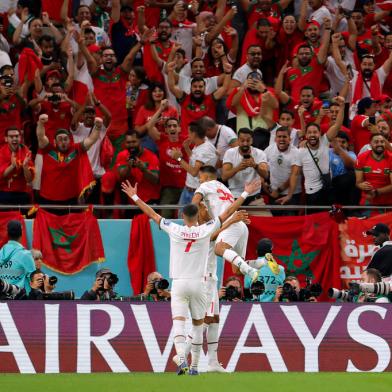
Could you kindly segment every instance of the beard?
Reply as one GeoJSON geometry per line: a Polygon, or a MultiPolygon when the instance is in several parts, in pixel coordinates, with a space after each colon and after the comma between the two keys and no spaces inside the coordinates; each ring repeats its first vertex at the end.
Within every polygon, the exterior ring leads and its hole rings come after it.
{"type": "Polygon", "coordinates": [[[363,70],[362,73],[363,77],[371,79],[370,78],[372,77],[373,73],[373,71],[371,70],[365,69],[367,70],[363,70]]]}
{"type": "Polygon", "coordinates": [[[250,146],[240,146],[239,148],[242,153],[248,153],[250,150],[250,146]]]}
{"type": "Polygon", "coordinates": [[[191,101],[192,101],[199,105],[203,102],[204,98],[204,95],[202,95],[199,97],[197,97],[192,94],[191,95],[191,101]]]}

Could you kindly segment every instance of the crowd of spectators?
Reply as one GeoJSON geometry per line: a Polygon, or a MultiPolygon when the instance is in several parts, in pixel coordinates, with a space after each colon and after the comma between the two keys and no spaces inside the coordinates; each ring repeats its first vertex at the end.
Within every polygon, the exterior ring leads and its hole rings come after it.
{"type": "MultiPolygon", "coordinates": [[[[203,165],[214,165],[236,198],[246,182],[261,178],[261,189],[247,199],[247,204],[260,206],[259,214],[270,215],[265,204],[350,205],[392,205],[392,175],[390,131],[392,124],[392,21],[388,5],[372,0],[199,0],[17,0],[5,0],[0,20],[0,204],[112,204],[129,203],[121,194],[120,182],[126,179],[139,184],[139,196],[149,204],[184,204],[190,201],[199,184],[198,173],[203,165]]],[[[274,215],[297,213],[291,210],[271,210],[274,215]]],[[[176,211],[164,211],[165,217],[175,217],[176,211]]]]}

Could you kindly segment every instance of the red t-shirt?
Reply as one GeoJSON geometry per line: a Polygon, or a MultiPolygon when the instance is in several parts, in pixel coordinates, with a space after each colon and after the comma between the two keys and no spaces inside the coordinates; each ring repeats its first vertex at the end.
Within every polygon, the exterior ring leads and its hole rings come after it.
{"type": "MultiPolygon", "coordinates": [[[[156,62],[154,60],[152,54],[152,48],[151,44],[147,43],[144,45],[143,60],[143,65],[145,69],[146,73],[148,79],[152,81],[152,80],[161,82],[165,82],[161,71],[158,67],[156,62]]],[[[158,40],[155,45],[156,50],[158,55],[163,61],[167,62],[170,53],[172,48],[173,43],[171,42],[170,46],[165,48],[158,40]]]]}
{"type": "MultiPolygon", "coordinates": [[[[150,120],[157,110],[151,109],[153,110],[147,109],[143,105],[138,111],[133,125],[138,126],[144,125],[150,120]]],[[[162,113],[160,118],[156,124],[157,129],[163,134],[164,132],[164,124],[167,119],[171,117],[179,118],[178,113],[176,108],[169,106],[167,110],[162,113]]]]}
{"type": "Polygon", "coordinates": [[[4,137],[5,139],[5,131],[8,127],[17,126],[19,130],[22,124],[21,113],[23,105],[22,104],[23,101],[17,95],[13,95],[7,99],[0,101],[0,145],[5,143],[4,137]]]}
{"type": "Polygon", "coordinates": [[[246,59],[249,46],[254,45],[259,45],[262,49],[262,59],[265,61],[270,60],[276,56],[276,48],[267,49],[265,45],[265,41],[258,36],[258,29],[254,28],[248,31],[245,36],[242,47],[241,64],[242,65],[246,63],[247,59],[246,59]]]}
{"type": "Polygon", "coordinates": [[[181,117],[180,121],[181,129],[181,137],[187,138],[188,134],[188,127],[190,122],[195,121],[199,119],[204,116],[208,116],[215,120],[216,116],[216,105],[212,95],[205,95],[203,100],[201,104],[198,104],[191,100],[191,94],[184,94],[184,98],[180,101],[181,109],[181,117]]]}
{"type": "Polygon", "coordinates": [[[72,118],[73,116],[71,103],[61,101],[57,109],[51,102],[47,101],[43,101],[41,104],[41,114],[48,114],[48,121],[45,125],[45,133],[51,143],[53,143],[56,131],[60,128],[68,130],[70,129],[72,118]]]}
{"type": "MultiPolygon", "coordinates": [[[[12,152],[7,144],[0,147],[0,191],[7,192],[28,192],[28,187],[24,175],[23,166],[23,162],[29,150],[26,146],[20,145],[18,150],[15,152],[17,163],[16,168],[12,170],[10,174],[6,177],[3,176],[5,170],[10,166],[11,162],[11,156],[12,152]]],[[[34,164],[32,160],[30,160],[29,165],[29,169],[34,175],[35,171],[34,168],[34,164]]]]}
{"type": "Polygon", "coordinates": [[[357,40],[356,41],[360,48],[368,52],[369,53],[373,53],[372,36],[371,31],[370,29],[366,29],[364,33],[360,35],[357,36],[357,40]]]}
{"type": "Polygon", "coordinates": [[[258,8],[257,5],[253,6],[248,13],[248,26],[251,28],[256,27],[257,23],[259,19],[268,19],[276,32],[280,25],[281,8],[276,4],[272,4],[270,12],[265,12],[258,8]]]}
{"type": "MultiPolygon", "coordinates": [[[[182,141],[174,142],[168,140],[164,140],[158,143],[159,150],[160,172],[160,183],[161,187],[169,187],[182,188],[185,186],[186,172],[181,166],[179,162],[171,157],[171,152],[173,148],[177,148],[182,149],[182,141]]],[[[184,152],[182,156],[185,156],[184,152]]]]}
{"type": "Polygon", "coordinates": [[[86,152],[82,147],[81,143],[74,143],[65,154],[58,151],[54,146],[50,144],[42,150],[43,162],[41,177],[41,184],[40,195],[48,200],[63,201],[70,199],[79,197],[84,187],[90,185],[94,178],[92,172],[91,166],[86,152]]]}
{"type": "MultiPolygon", "coordinates": [[[[312,106],[309,108],[304,112],[304,116],[305,124],[312,123],[310,122],[315,122],[319,113],[322,103],[319,99],[315,99],[312,106]]],[[[300,121],[298,113],[298,109],[300,105],[300,103],[293,100],[291,100],[287,107],[288,107],[288,109],[294,113],[294,119],[295,119],[293,127],[296,128],[300,129],[301,127],[300,121]]],[[[322,119],[322,123],[325,122],[324,118],[322,119]]]]}
{"type": "Polygon", "coordinates": [[[290,86],[291,96],[294,101],[299,101],[301,88],[305,86],[312,86],[314,89],[315,96],[319,95],[321,84],[323,78],[324,70],[324,66],[318,63],[318,59],[314,55],[309,65],[305,67],[300,66],[291,68],[287,72],[287,77],[288,85],[290,86]]]}
{"type": "MultiPolygon", "coordinates": [[[[145,202],[152,200],[156,200],[160,198],[160,188],[159,184],[154,184],[147,180],[144,176],[142,171],[138,168],[133,167],[130,171],[129,178],[128,178],[132,185],[138,184],[138,196],[145,202]]],[[[156,155],[148,149],[141,147],[141,152],[138,157],[140,161],[144,162],[148,170],[153,171],[159,173],[159,161],[156,155]]],[[[117,156],[115,166],[117,172],[119,167],[128,166],[128,162],[130,157],[130,154],[128,150],[122,150],[117,156]]]]}
{"type": "Polygon", "coordinates": [[[368,117],[364,115],[356,115],[353,119],[350,127],[351,129],[355,153],[358,154],[361,149],[364,145],[368,144],[370,139],[371,133],[368,128],[363,126],[363,123],[368,117]]]}
{"type": "Polygon", "coordinates": [[[100,67],[93,77],[94,92],[98,100],[99,100],[108,108],[111,113],[112,117],[111,125],[108,130],[108,135],[113,138],[117,137],[123,134],[128,129],[127,122],[126,95],[126,86],[128,79],[128,74],[123,71],[119,65],[113,72],[109,73],[100,67]]]}
{"type": "MultiPolygon", "coordinates": [[[[376,189],[391,185],[390,174],[392,171],[392,155],[387,152],[385,152],[384,158],[379,161],[373,158],[372,151],[366,151],[358,156],[355,169],[363,172],[364,180],[368,182],[376,189]]],[[[386,194],[380,195],[371,200],[370,203],[366,201],[365,192],[362,192],[360,204],[363,205],[369,204],[374,205],[392,205],[392,199],[391,194],[386,194]]]]}

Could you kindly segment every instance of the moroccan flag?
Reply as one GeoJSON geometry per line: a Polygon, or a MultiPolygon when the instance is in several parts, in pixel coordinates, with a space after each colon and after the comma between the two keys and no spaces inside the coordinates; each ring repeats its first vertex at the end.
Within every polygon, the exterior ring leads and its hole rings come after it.
{"type": "Polygon", "coordinates": [[[132,221],[132,222],[128,255],[128,268],[130,275],[134,295],[142,293],[147,280],[147,277],[149,273],[156,271],[154,249],[152,238],[149,218],[146,215],[142,214],[136,216],[132,221]]]}
{"type": "Polygon", "coordinates": [[[7,227],[7,223],[11,220],[17,220],[21,222],[22,226],[22,245],[26,247],[27,247],[27,243],[26,230],[25,222],[23,216],[17,211],[10,211],[8,212],[0,212],[0,249],[7,241],[8,243],[7,227]]]}
{"type": "Polygon", "coordinates": [[[93,215],[91,210],[80,213],[72,213],[62,216],[58,216],[50,213],[40,208],[37,213],[34,223],[33,234],[33,247],[42,251],[44,262],[45,265],[54,270],[66,274],[73,274],[82,270],[93,262],[103,262],[105,259],[103,245],[97,220],[93,215]]]}
{"type": "Polygon", "coordinates": [[[373,236],[368,236],[365,232],[378,223],[383,223],[387,225],[392,229],[392,213],[387,214],[378,215],[367,219],[361,219],[352,217],[347,219],[346,222],[339,225],[342,265],[340,268],[340,274],[343,284],[343,286],[348,287],[348,283],[354,280],[361,280],[361,274],[369,263],[372,255],[378,248],[373,241],[373,236]]]}
{"type": "Polygon", "coordinates": [[[341,282],[339,273],[340,261],[340,253],[338,224],[330,218],[328,213],[318,213],[313,215],[294,217],[261,217],[251,216],[251,223],[249,227],[249,237],[247,251],[247,260],[256,258],[256,249],[258,241],[262,238],[270,238],[273,242],[273,254],[277,262],[285,268],[286,276],[294,275],[298,278],[303,288],[307,277],[314,283],[320,283],[323,289],[322,300],[327,300],[327,290],[331,287],[341,288],[341,282]]]}

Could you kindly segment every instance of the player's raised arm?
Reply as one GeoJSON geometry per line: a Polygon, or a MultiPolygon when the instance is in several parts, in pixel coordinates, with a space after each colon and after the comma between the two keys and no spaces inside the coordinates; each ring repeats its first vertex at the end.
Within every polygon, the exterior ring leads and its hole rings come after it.
{"type": "Polygon", "coordinates": [[[221,228],[214,232],[211,237],[211,241],[215,241],[220,233],[224,230],[226,229],[233,224],[237,223],[241,221],[245,223],[246,224],[250,224],[250,220],[249,219],[248,214],[246,211],[240,210],[242,211],[236,211],[231,218],[227,220],[222,224],[221,228]]]}
{"type": "Polygon", "coordinates": [[[157,213],[137,196],[137,185],[136,183],[134,188],[132,186],[128,180],[127,180],[121,183],[122,190],[129,198],[133,200],[136,205],[148,216],[152,219],[159,225],[162,218],[158,213],[157,213]]]}
{"type": "Polygon", "coordinates": [[[261,183],[260,179],[257,179],[245,185],[244,191],[238,199],[227,209],[222,213],[219,217],[222,223],[226,221],[243,203],[248,196],[248,195],[253,193],[260,189],[261,183]]]}

